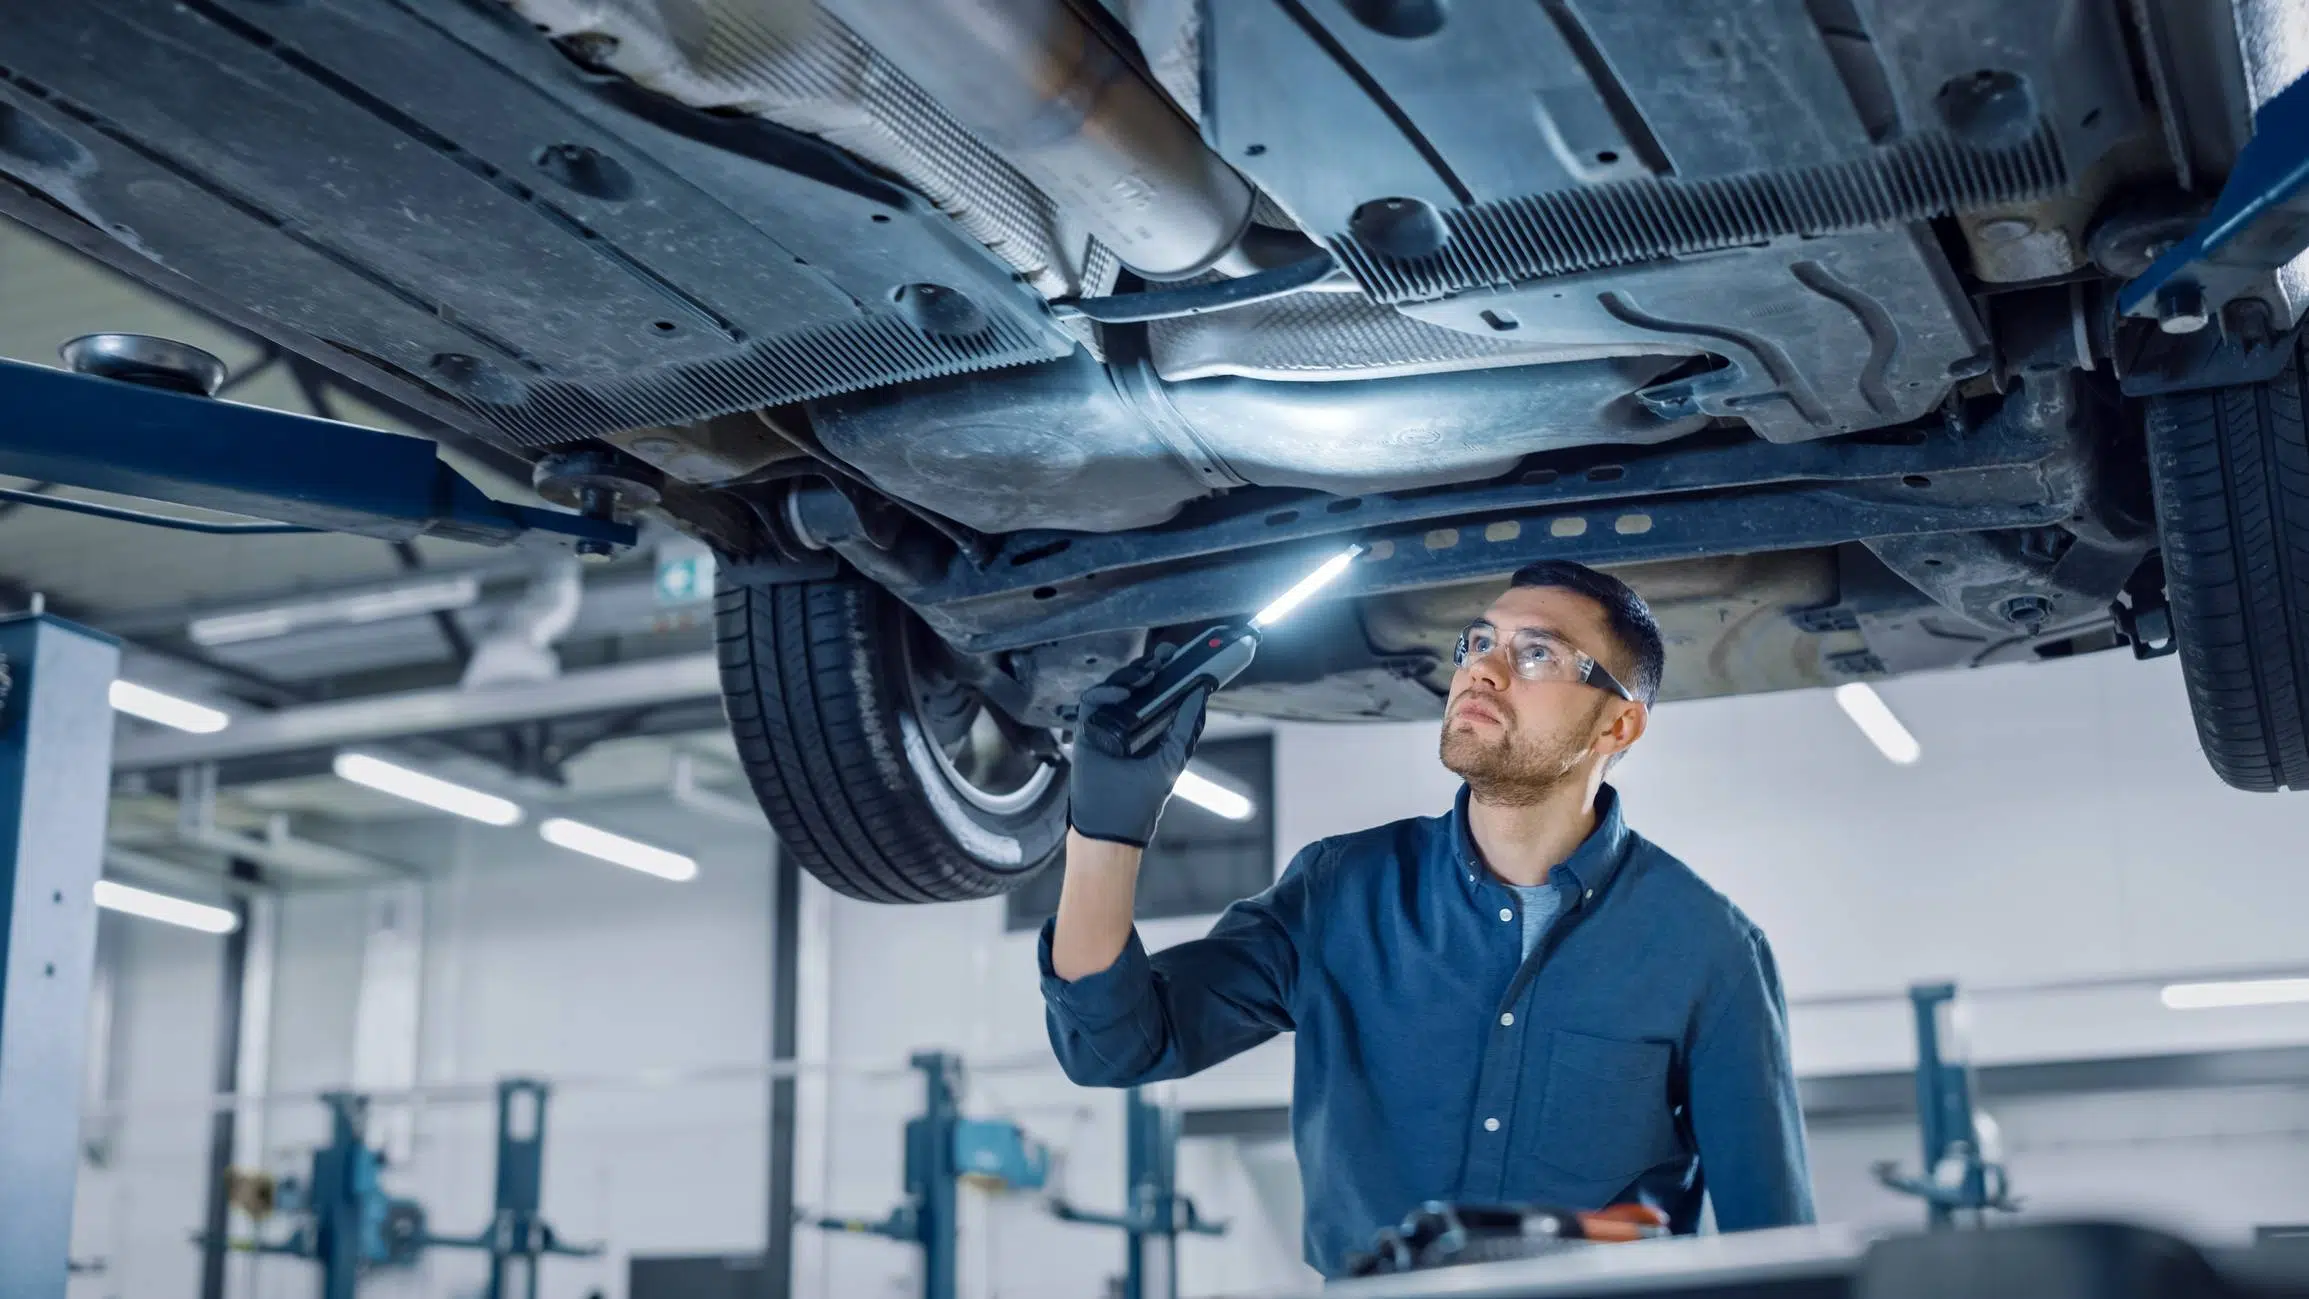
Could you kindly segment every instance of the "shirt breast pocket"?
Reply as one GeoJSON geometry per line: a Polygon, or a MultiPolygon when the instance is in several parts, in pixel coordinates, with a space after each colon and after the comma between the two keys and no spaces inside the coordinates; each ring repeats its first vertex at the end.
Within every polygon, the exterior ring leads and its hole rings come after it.
{"type": "Polygon", "coordinates": [[[1580,1179],[1601,1182],[1627,1180],[1681,1153],[1667,1099],[1672,1050],[1666,1043],[1617,1040],[1558,1030],[1553,1033],[1539,1126],[1538,1158],[1580,1179]]]}

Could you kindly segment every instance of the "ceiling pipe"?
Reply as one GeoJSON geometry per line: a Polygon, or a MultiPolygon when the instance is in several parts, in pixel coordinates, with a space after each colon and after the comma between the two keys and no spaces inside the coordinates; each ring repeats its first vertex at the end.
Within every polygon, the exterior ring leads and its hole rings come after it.
{"type": "Polygon", "coordinates": [[[471,730],[555,717],[598,714],[718,698],[721,672],[715,654],[709,651],[568,672],[551,681],[505,685],[481,692],[451,687],[296,706],[240,716],[230,728],[208,735],[173,733],[123,736],[114,747],[114,770],[124,772],[251,757],[315,751],[416,736],[471,730]]]}
{"type": "Polygon", "coordinates": [[[475,645],[460,684],[467,689],[489,689],[509,684],[551,681],[560,675],[561,666],[554,647],[576,623],[584,595],[580,565],[574,556],[558,556],[544,562],[534,574],[527,589],[475,645]]]}

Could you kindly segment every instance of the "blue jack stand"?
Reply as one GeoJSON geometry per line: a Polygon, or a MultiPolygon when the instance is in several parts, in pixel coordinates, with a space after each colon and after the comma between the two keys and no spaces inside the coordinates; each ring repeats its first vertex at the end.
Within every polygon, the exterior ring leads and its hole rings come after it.
{"type": "Polygon", "coordinates": [[[113,728],[107,693],[118,669],[119,647],[110,639],[50,616],[0,617],[0,1299],[63,1299],[76,1177],[85,1026],[96,936],[94,886],[101,872],[113,728]]]}
{"type": "Polygon", "coordinates": [[[1970,1059],[1945,1060],[1943,1050],[1964,1057],[1953,1015],[1957,993],[1954,983],[1914,985],[1910,990],[1918,1043],[1917,1098],[1922,1144],[1922,1171],[1920,1176],[1904,1176],[1890,1160],[1874,1166],[1875,1175],[1887,1188],[1924,1199],[1931,1230],[1946,1230],[1961,1224],[1978,1226],[1988,1210],[2016,1211],[2022,1206],[2010,1195],[2009,1176],[2002,1165],[1985,1161],[1972,1100],[1970,1059]]]}
{"type": "Polygon", "coordinates": [[[1061,1220],[1123,1229],[1127,1236],[1129,1251],[1119,1299],[1175,1299],[1177,1292],[1177,1242],[1180,1234],[1222,1235],[1227,1224],[1203,1221],[1191,1199],[1176,1192],[1176,1160],[1179,1126],[1178,1112],[1150,1101],[1143,1089],[1133,1088],[1126,1095],[1126,1177],[1129,1209],[1120,1215],[1106,1215],[1082,1211],[1063,1201],[1053,1201],[1052,1213],[1061,1220]]]}
{"type": "Polygon", "coordinates": [[[428,1247],[483,1250],[491,1257],[486,1299],[513,1299],[508,1280],[512,1262],[522,1262],[525,1299],[536,1299],[539,1261],[542,1255],[589,1256],[600,1248],[565,1245],[539,1216],[545,1109],[549,1089],[541,1082],[511,1078],[498,1083],[495,1212],[490,1227],[471,1237],[438,1236],[429,1232],[425,1210],[416,1201],[390,1196],[379,1182],[385,1158],[366,1144],[367,1097],[337,1092],[323,1098],[331,1113],[330,1144],[315,1153],[309,1182],[281,1186],[281,1207],[301,1219],[286,1238],[235,1243],[236,1249],[308,1259],[320,1265],[320,1299],[353,1299],[362,1275],[371,1270],[411,1266],[428,1247]]]}
{"type": "Polygon", "coordinates": [[[924,1111],[905,1125],[904,1182],[907,1200],[880,1221],[823,1217],[815,1224],[825,1230],[870,1234],[919,1246],[923,1254],[923,1299],[956,1299],[959,1273],[959,1182],[965,1177],[1013,1190],[1039,1190],[1048,1178],[1048,1149],[1027,1137],[1015,1124],[996,1120],[975,1120],[962,1117],[957,1089],[962,1067],[957,1057],[929,1051],[912,1056],[909,1063],[924,1076],[924,1111]]]}

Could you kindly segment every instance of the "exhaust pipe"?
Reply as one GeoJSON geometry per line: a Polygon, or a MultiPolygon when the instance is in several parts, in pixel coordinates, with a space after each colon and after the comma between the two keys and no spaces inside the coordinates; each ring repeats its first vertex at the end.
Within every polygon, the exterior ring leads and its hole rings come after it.
{"type": "Polygon", "coordinates": [[[1254,194],[1246,182],[1203,144],[1192,125],[1062,0],[822,0],[823,6],[1050,196],[1061,210],[1077,217],[1130,268],[1149,280],[1180,280],[1208,270],[1232,253],[1250,222],[1254,194]]]}

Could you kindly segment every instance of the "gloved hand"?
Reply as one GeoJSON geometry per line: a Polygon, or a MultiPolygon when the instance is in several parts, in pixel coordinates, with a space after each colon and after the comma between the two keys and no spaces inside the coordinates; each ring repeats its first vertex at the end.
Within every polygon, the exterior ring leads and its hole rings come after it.
{"type": "MultiPolygon", "coordinates": [[[[1198,687],[1182,699],[1168,727],[1144,753],[1134,756],[1116,750],[1086,728],[1077,728],[1069,776],[1070,823],[1084,837],[1144,848],[1154,836],[1159,816],[1176,782],[1191,757],[1204,725],[1208,687],[1198,687]]],[[[1167,647],[1122,669],[1081,696],[1077,718],[1086,717],[1097,707],[1126,699],[1134,687],[1151,677],[1177,650],[1167,647]]]]}

